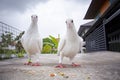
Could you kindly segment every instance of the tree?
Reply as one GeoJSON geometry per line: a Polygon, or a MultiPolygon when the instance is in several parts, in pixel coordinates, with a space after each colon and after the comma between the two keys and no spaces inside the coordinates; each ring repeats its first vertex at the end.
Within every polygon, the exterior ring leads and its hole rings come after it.
{"type": "Polygon", "coordinates": [[[25,53],[25,51],[20,41],[21,38],[25,32],[24,31],[22,32],[17,36],[16,37],[14,40],[16,43],[15,48],[16,46],[16,52],[19,53],[25,53]]]}
{"type": "Polygon", "coordinates": [[[2,49],[8,47],[9,45],[13,45],[13,40],[14,42],[12,33],[8,32],[4,33],[6,34],[3,33],[1,37],[2,38],[1,45],[2,49]]]}
{"type": "Polygon", "coordinates": [[[22,37],[25,32],[26,31],[22,31],[17,37],[16,35],[15,41],[20,41],[21,36],[22,37]]]}
{"type": "MultiPolygon", "coordinates": [[[[24,54],[25,52],[20,42],[20,39],[24,33],[24,30],[23,32],[19,34],[19,35],[14,38],[12,33],[8,32],[3,33],[1,37],[0,48],[0,53],[2,53],[2,55],[5,55],[5,58],[10,58],[11,56],[11,54],[19,55],[17,56],[19,57],[23,56],[23,52],[24,54]],[[16,54],[17,51],[18,54],[16,54]]],[[[0,56],[0,58],[1,58],[1,57],[0,56]]]]}
{"type": "Polygon", "coordinates": [[[15,52],[11,50],[8,48],[12,48],[12,47],[14,44],[13,34],[9,32],[6,32],[1,35],[0,49],[0,54],[5,54],[10,55],[10,54],[15,52]],[[9,47],[10,45],[11,47],[9,47]]]}

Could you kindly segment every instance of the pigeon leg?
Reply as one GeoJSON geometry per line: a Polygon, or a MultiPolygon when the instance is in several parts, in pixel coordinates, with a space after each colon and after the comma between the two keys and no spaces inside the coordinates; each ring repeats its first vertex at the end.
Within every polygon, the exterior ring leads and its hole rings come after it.
{"type": "Polygon", "coordinates": [[[39,64],[40,58],[40,57],[39,53],[36,53],[35,57],[36,61],[30,65],[35,66],[41,66],[40,62],[39,64]]]}
{"type": "Polygon", "coordinates": [[[73,67],[77,67],[81,65],[79,64],[75,64],[77,63],[72,62],[74,57],[70,57],[70,61],[71,61],[73,67]]]}
{"type": "Polygon", "coordinates": [[[27,63],[24,63],[24,65],[31,65],[32,63],[31,59],[29,59],[27,63]]]}
{"type": "Polygon", "coordinates": [[[59,64],[55,67],[58,68],[65,68],[65,67],[62,63],[63,57],[60,53],[59,60],[59,64]]]}

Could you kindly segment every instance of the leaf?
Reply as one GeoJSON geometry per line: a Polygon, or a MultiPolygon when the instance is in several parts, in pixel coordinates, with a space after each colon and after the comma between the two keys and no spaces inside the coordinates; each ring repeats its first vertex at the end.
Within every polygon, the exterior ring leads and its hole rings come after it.
{"type": "Polygon", "coordinates": [[[50,35],[49,36],[50,38],[55,45],[55,48],[59,47],[58,46],[58,40],[54,37],[50,35]]]}
{"type": "Polygon", "coordinates": [[[49,45],[45,45],[43,48],[42,52],[45,53],[50,53],[52,49],[53,48],[49,45]]]}

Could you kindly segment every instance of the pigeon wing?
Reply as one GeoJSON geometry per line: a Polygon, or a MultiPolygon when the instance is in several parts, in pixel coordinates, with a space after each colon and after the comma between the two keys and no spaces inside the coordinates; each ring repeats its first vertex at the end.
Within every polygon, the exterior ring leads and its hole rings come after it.
{"type": "Polygon", "coordinates": [[[40,51],[41,53],[42,49],[42,45],[43,45],[42,39],[39,38],[38,43],[40,51]]]}
{"type": "Polygon", "coordinates": [[[79,49],[81,53],[83,52],[82,48],[83,49],[84,42],[82,37],[79,37],[79,46],[80,44],[79,49]]]}
{"type": "Polygon", "coordinates": [[[65,38],[63,39],[61,39],[59,43],[58,50],[58,55],[60,55],[60,51],[64,48],[66,42],[65,38]]]}

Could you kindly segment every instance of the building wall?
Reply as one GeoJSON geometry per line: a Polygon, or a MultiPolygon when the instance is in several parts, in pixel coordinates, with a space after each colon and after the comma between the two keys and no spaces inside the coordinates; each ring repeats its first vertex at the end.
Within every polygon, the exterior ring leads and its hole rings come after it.
{"type": "Polygon", "coordinates": [[[113,15],[109,17],[106,21],[107,21],[105,25],[106,31],[107,42],[108,46],[108,50],[112,51],[116,51],[120,52],[120,9],[118,10],[113,14],[111,14],[113,15]]]}
{"type": "Polygon", "coordinates": [[[104,4],[101,6],[96,15],[95,19],[99,19],[99,17],[103,15],[106,10],[107,10],[110,5],[111,4],[109,0],[105,0],[104,4]]]}
{"type": "Polygon", "coordinates": [[[106,38],[104,29],[104,25],[101,25],[97,28],[92,32],[91,31],[91,35],[90,33],[85,39],[86,43],[86,50],[87,52],[96,51],[100,51],[108,49],[106,47],[106,38]]]}
{"type": "Polygon", "coordinates": [[[86,51],[88,52],[97,51],[101,51],[105,50],[114,51],[120,52],[120,0],[118,4],[117,1],[115,5],[110,8],[108,9],[110,10],[106,9],[108,10],[107,13],[103,14],[105,15],[101,17],[103,18],[99,18],[96,22],[95,24],[97,25],[93,25],[92,28],[94,27],[94,29],[89,29],[92,31],[88,31],[90,32],[85,36],[86,44],[86,51]]]}
{"type": "Polygon", "coordinates": [[[100,9],[100,14],[103,15],[103,13],[107,10],[110,5],[110,1],[108,0],[106,0],[100,9]]]}

